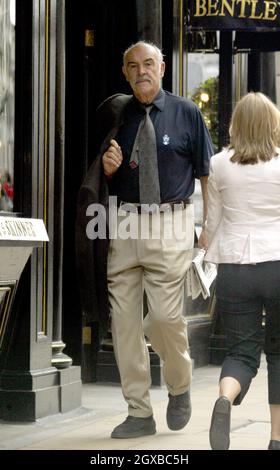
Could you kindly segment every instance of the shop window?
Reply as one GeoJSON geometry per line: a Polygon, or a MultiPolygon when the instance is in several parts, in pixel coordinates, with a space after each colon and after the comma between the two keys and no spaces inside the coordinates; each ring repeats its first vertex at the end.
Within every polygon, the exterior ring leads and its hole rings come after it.
{"type": "Polygon", "coordinates": [[[216,151],[218,147],[218,86],[219,64],[219,58],[218,54],[212,53],[188,53],[188,81],[187,79],[188,97],[190,98],[198,105],[203,115],[211,136],[216,151]]]}
{"type": "MultiPolygon", "coordinates": [[[[196,46],[202,49],[203,45],[209,49],[187,53],[187,96],[195,102],[201,111],[210,133],[215,151],[218,151],[218,88],[219,66],[219,54],[213,50],[216,45],[213,34],[209,36],[206,42],[206,36],[202,37],[196,34],[196,39],[192,42],[192,47],[196,46]]],[[[213,299],[213,295],[205,300],[200,295],[197,299],[193,301],[189,298],[186,299],[186,310],[191,317],[197,316],[202,317],[211,313],[213,299]]],[[[195,191],[193,195],[195,208],[195,220],[197,237],[199,236],[203,219],[203,206],[200,183],[197,179],[195,187],[195,191]]],[[[211,294],[213,294],[214,282],[211,288],[211,294]]]]}
{"type": "Polygon", "coordinates": [[[198,52],[200,51],[204,53],[208,51],[214,52],[217,48],[218,38],[218,32],[213,32],[201,30],[201,31],[192,32],[187,34],[187,48],[189,52],[198,52]]]}
{"type": "MultiPolygon", "coordinates": [[[[210,53],[193,52],[188,53],[187,76],[187,96],[195,102],[201,110],[212,139],[215,152],[218,148],[218,87],[219,65],[219,55],[215,53],[210,53]]],[[[196,182],[196,186],[194,195],[196,223],[199,227],[201,225],[203,217],[203,209],[201,191],[199,182],[196,182]]]]}
{"type": "Polygon", "coordinates": [[[0,0],[0,185],[1,189],[0,200],[0,211],[13,211],[13,192],[14,146],[14,112],[15,68],[15,0],[0,0]]]}

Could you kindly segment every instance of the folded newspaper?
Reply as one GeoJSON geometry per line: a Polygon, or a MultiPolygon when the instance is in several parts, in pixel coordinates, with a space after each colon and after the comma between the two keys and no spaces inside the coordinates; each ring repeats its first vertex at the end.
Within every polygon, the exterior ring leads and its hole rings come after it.
{"type": "Polygon", "coordinates": [[[217,272],[216,265],[212,263],[204,261],[205,250],[201,249],[194,249],[195,256],[192,261],[190,268],[187,273],[186,280],[186,286],[187,296],[191,296],[193,300],[197,298],[201,293],[204,299],[210,296],[210,287],[216,276],[217,272]]]}

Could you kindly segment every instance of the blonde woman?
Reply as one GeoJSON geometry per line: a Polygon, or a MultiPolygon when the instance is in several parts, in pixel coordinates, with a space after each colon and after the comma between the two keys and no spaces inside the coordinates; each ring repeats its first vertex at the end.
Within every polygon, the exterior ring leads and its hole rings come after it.
{"type": "Polygon", "coordinates": [[[268,450],[280,450],[280,151],[279,147],[280,133],[280,113],[274,104],[264,94],[252,92],[243,97],[238,103],[233,114],[230,127],[230,146],[218,154],[212,157],[209,181],[209,208],[206,232],[208,240],[207,260],[218,264],[217,289],[217,307],[223,321],[227,344],[227,353],[221,369],[219,396],[215,404],[212,416],[210,431],[210,444],[212,449],[227,450],[230,444],[230,417],[232,405],[239,405],[248,391],[251,381],[257,373],[260,363],[261,352],[263,348],[266,355],[268,374],[268,395],[271,419],[271,435],[268,450]],[[263,312],[265,312],[265,333],[262,329],[263,312]]]}

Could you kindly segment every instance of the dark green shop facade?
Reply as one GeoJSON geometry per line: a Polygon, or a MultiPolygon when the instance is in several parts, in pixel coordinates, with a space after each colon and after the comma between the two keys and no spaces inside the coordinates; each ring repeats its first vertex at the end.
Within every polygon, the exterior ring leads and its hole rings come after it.
{"type": "MultiPolygon", "coordinates": [[[[75,255],[75,224],[77,193],[96,151],[95,110],[101,101],[111,94],[129,91],[121,72],[122,52],[132,43],[140,39],[147,39],[162,46],[166,63],[166,73],[163,83],[164,88],[178,94],[191,97],[197,102],[205,116],[217,149],[226,143],[228,123],[234,102],[248,89],[261,89],[274,98],[275,88],[274,53],[278,32],[272,37],[270,50],[254,49],[246,32],[237,38],[231,30],[222,32],[189,30],[188,2],[182,0],[48,0],[0,0],[0,10],[15,4],[14,47],[14,82],[13,151],[8,164],[14,181],[13,215],[44,219],[50,241],[34,253],[24,269],[9,315],[0,303],[0,419],[12,421],[32,421],[48,415],[65,412],[81,406],[81,382],[113,382],[119,380],[113,353],[110,334],[100,343],[97,323],[86,323],[80,303],[75,255]],[[196,82],[194,70],[199,71],[200,81],[196,82]]],[[[223,336],[213,296],[207,300],[186,298],[185,312],[188,320],[191,356],[196,367],[221,360],[224,353],[223,336]]],[[[153,384],[161,384],[161,366],[158,358],[151,350],[153,384]]],[[[6,161],[1,154],[4,147],[0,145],[0,168],[6,161]]],[[[197,192],[195,199],[199,208],[200,197],[197,192]]],[[[197,226],[202,222],[197,215],[197,226]]]]}

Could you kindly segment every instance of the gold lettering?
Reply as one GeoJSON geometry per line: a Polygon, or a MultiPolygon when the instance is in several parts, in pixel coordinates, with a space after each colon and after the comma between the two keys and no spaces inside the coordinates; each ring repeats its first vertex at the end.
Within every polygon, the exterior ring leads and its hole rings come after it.
{"type": "Polygon", "coordinates": [[[220,17],[221,16],[225,16],[225,9],[226,9],[230,16],[234,17],[234,14],[235,0],[231,0],[231,6],[229,5],[229,1],[227,0],[222,0],[221,9],[220,17]]]}
{"type": "Polygon", "coordinates": [[[218,7],[218,0],[208,0],[208,16],[217,16],[219,14],[218,7]],[[213,9],[213,13],[212,11],[213,9]]]}
{"type": "Polygon", "coordinates": [[[207,13],[206,4],[206,0],[196,0],[196,9],[194,17],[195,16],[205,16],[207,13]]]}
{"type": "Polygon", "coordinates": [[[280,7],[280,0],[266,0],[262,1],[258,0],[196,0],[195,7],[195,12],[194,16],[198,17],[209,16],[207,17],[215,16],[219,16],[223,17],[227,15],[233,17],[244,18],[248,18],[256,20],[261,19],[273,21],[277,18],[277,8],[280,7]]]}
{"type": "Polygon", "coordinates": [[[272,21],[276,19],[277,17],[276,11],[277,5],[275,1],[264,1],[265,7],[265,11],[263,19],[272,21]],[[271,12],[272,16],[268,16],[271,12]]]}
{"type": "Polygon", "coordinates": [[[252,5],[251,9],[251,13],[250,18],[253,19],[261,19],[263,17],[263,13],[261,13],[258,17],[256,14],[256,9],[258,2],[258,0],[251,0],[252,5]]]}
{"type": "Polygon", "coordinates": [[[246,18],[245,11],[247,3],[249,5],[251,4],[251,0],[237,0],[236,4],[240,4],[241,2],[240,11],[239,17],[242,18],[246,18]]]}

